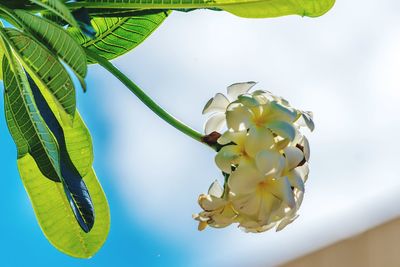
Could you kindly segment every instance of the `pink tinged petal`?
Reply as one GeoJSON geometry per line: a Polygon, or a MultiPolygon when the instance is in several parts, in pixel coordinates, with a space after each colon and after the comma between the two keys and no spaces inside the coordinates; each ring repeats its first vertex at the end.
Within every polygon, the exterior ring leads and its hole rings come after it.
{"type": "Polygon", "coordinates": [[[297,111],[294,110],[290,108],[284,106],[280,104],[275,101],[272,101],[270,105],[271,109],[270,112],[272,113],[271,116],[274,120],[280,120],[284,121],[293,122],[297,117],[297,111]]]}
{"type": "Polygon", "coordinates": [[[257,154],[255,159],[257,168],[263,175],[268,175],[276,173],[280,170],[281,166],[281,157],[280,153],[272,150],[263,150],[257,154]]]}
{"type": "Polygon", "coordinates": [[[233,104],[235,105],[230,105],[226,113],[226,117],[228,129],[232,129],[236,131],[244,130],[248,128],[252,115],[248,108],[245,107],[236,103],[233,104]]]}
{"type": "Polygon", "coordinates": [[[227,88],[227,92],[230,99],[235,100],[236,100],[239,95],[247,93],[256,83],[257,82],[249,81],[251,82],[237,83],[233,84],[228,87],[227,88]]]}
{"type": "Polygon", "coordinates": [[[226,121],[225,120],[225,114],[223,113],[216,113],[218,114],[211,115],[208,119],[204,127],[205,134],[210,134],[215,131],[218,132],[219,132],[224,125],[226,121]]]}
{"type": "Polygon", "coordinates": [[[254,126],[256,127],[250,127],[248,136],[247,137],[244,144],[245,149],[247,154],[254,158],[257,154],[259,152],[262,150],[269,149],[274,145],[274,138],[270,130],[267,129],[263,127],[258,127],[254,126]]]}
{"type": "Polygon", "coordinates": [[[299,163],[304,160],[304,155],[302,151],[298,148],[297,147],[289,146],[284,149],[284,153],[286,158],[287,164],[287,169],[290,170],[291,170],[298,166],[299,163]]]}
{"type": "Polygon", "coordinates": [[[207,102],[202,112],[202,114],[204,114],[216,112],[220,112],[224,113],[226,110],[226,109],[230,102],[223,94],[219,93],[216,94],[216,95],[207,102]]]}
{"type": "Polygon", "coordinates": [[[223,147],[217,154],[215,158],[215,162],[219,169],[226,173],[231,173],[231,167],[232,165],[239,156],[240,158],[240,147],[236,145],[230,145],[223,147]]]}
{"type": "Polygon", "coordinates": [[[257,188],[258,183],[263,179],[262,175],[259,173],[255,166],[248,164],[241,164],[230,176],[228,180],[228,184],[231,191],[237,195],[241,195],[255,192],[257,188]]]}
{"type": "Polygon", "coordinates": [[[215,180],[211,185],[209,188],[208,193],[210,195],[216,197],[221,197],[223,193],[224,190],[223,189],[217,180],[215,180]]]}
{"type": "Polygon", "coordinates": [[[294,127],[290,124],[286,122],[280,121],[276,121],[269,123],[265,126],[268,128],[276,134],[282,137],[290,140],[293,141],[295,137],[296,133],[294,127]]]}
{"type": "Polygon", "coordinates": [[[290,224],[294,221],[299,217],[299,215],[295,215],[295,216],[291,218],[287,218],[283,219],[277,227],[276,230],[276,232],[278,232],[282,230],[288,225],[290,224]]]}
{"type": "Polygon", "coordinates": [[[273,181],[275,182],[271,186],[271,193],[286,203],[290,208],[294,208],[296,204],[291,186],[289,181],[287,177],[281,177],[273,181]]]}

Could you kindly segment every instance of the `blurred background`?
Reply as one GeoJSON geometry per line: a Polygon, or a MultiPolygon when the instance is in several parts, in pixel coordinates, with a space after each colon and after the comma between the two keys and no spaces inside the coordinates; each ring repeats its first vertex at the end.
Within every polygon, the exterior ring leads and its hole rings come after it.
{"type": "MultiPolygon", "coordinates": [[[[299,219],[280,233],[272,231],[259,234],[246,234],[234,226],[224,229],[207,229],[200,233],[190,215],[201,210],[196,203],[198,195],[206,192],[212,181],[222,178],[215,164],[213,151],[178,132],[154,115],[120,83],[99,66],[90,67],[87,93],[78,95],[78,106],[92,134],[95,148],[95,168],[109,200],[112,222],[109,238],[99,253],[89,260],[79,260],[63,255],[50,245],[41,232],[17,171],[15,146],[7,130],[4,120],[0,120],[1,136],[0,140],[2,169],[0,183],[1,209],[0,266],[277,266],[363,232],[397,218],[400,214],[400,179],[398,170],[400,155],[400,104],[400,2],[395,0],[375,1],[338,1],[332,10],[322,17],[313,19],[294,16],[271,19],[242,19],[226,13],[210,11],[174,12],[159,29],[134,51],[113,62],[159,103],[178,118],[200,131],[206,118],[200,114],[204,105],[216,92],[224,92],[231,83],[254,80],[258,82],[256,89],[264,89],[285,97],[295,108],[314,111],[316,129],[313,133],[305,132],[311,143],[311,170],[299,219]]],[[[351,252],[357,245],[349,245],[345,250],[352,256],[362,255],[351,252]]],[[[346,262],[338,266],[367,266],[346,262]]],[[[306,266],[323,266],[311,260],[306,266]]],[[[393,252],[399,244],[386,248],[393,252]]],[[[397,264],[380,266],[400,266],[399,258],[397,264]]],[[[333,250],[329,255],[341,255],[333,250]]]]}

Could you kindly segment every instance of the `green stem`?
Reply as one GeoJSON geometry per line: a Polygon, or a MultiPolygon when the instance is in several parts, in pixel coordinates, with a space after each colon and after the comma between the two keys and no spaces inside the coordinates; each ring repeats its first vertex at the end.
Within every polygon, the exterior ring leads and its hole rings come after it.
{"type": "Polygon", "coordinates": [[[133,93],[149,108],[156,114],[165,121],[183,133],[199,142],[206,144],[203,140],[203,134],[196,131],[183,123],[174,117],[162,108],[155,102],[142,90],[126,76],[111,63],[107,60],[93,52],[88,49],[85,49],[87,55],[98,63],[117,78],[133,93]]]}

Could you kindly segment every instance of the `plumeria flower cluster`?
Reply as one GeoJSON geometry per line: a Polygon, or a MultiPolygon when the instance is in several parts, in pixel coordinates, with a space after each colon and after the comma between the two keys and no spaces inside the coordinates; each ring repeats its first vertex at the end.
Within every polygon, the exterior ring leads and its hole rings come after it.
{"type": "Polygon", "coordinates": [[[222,228],[236,222],[243,230],[250,232],[263,232],[276,226],[277,232],[297,218],[297,212],[302,202],[304,191],[304,184],[307,179],[309,171],[308,163],[310,154],[308,140],[299,130],[303,127],[308,127],[312,132],[314,125],[311,113],[294,109],[285,99],[275,96],[269,92],[260,90],[249,92],[256,82],[235,83],[227,88],[227,96],[219,93],[208,102],[203,110],[203,114],[211,114],[205,125],[205,135],[220,133],[217,140],[218,152],[214,160],[226,179],[222,187],[216,180],[210,187],[208,193],[200,195],[198,202],[203,211],[192,216],[199,222],[199,230],[203,230],[207,226],[222,228]]]}

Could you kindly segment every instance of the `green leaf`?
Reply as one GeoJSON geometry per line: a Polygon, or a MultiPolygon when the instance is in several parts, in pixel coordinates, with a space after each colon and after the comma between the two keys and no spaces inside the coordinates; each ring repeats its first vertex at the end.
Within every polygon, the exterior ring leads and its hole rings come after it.
{"type": "MultiPolygon", "coordinates": [[[[0,61],[1,63],[4,56],[4,52],[0,44],[0,61]]],[[[2,68],[2,64],[0,64],[0,80],[3,80],[3,75],[2,77],[3,73],[2,68]]]]}
{"type": "Polygon", "coordinates": [[[9,124],[9,128],[18,149],[18,157],[21,157],[28,153],[33,157],[42,174],[54,182],[61,182],[67,199],[78,223],[85,232],[89,232],[93,226],[94,220],[94,211],[91,199],[88,190],[79,173],[73,164],[67,151],[63,130],[38,89],[32,81],[30,86],[21,65],[15,59],[12,54],[8,54],[11,63],[12,71],[6,56],[3,60],[4,92],[4,96],[7,120],[9,124]]]}
{"type": "Polygon", "coordinates": [[[64,130],[39,89],[32,79],[28,75],[28,78],[36,104],[41,115],[50,130],[54,136],[58,144],[60,159],[60,164],[61,180],[63,184],[66,195],[71,204],[71,207],[79,224],[85,232],[89,232],[93,226],[95,218],[94,210],[89,192],[78,170],[73,163],[68,152],[65,139],[64,130]]]}
{"type": "Polygon", "coordinates": [[[61,27],[53,22],[39,17],[23,10],[15,10],[14,12],[19,19],[31,32],[35,34],[35,37],[39,40],[55,53],[70,66],[81,82],[82,85],[85,89],[85,84],[84,79],[87,73],[87,67],[86,56],[82,48],[70,34],[61,27]]]}
{"type": "Polygon", "coordinates": [[[91,24],[91,19],[87,9],[83,8],[81,8],[74,11],[73,14],[79,25],[81,32],[83,33],[90,38],[94,38],[96,34],[96,32],[91,24]]]}
{"type": "Polygon", "coordinates": [[[92,24],[97,33],[94,39],[89,38],[76,29],[72,28],[71,32],[76,39],[82,46],[87,48],[101,56],[109,60],[117,57],[129,51],[134,48],[147,38],[164,20],[169,14],[162,12],[160,13],[143,16],[116,18],[97,18],[92,19],[92,24]]]}
{"type": "Polygon", "coordinates": [[[62,127],[65,137],[66,146],[70,157],[74,165],[78,170],[81,176],[86,176],[92,167],[94,157],[93,152],[93,146],[91,136],[87,128],[78,111],[76,111],[73,122],[72,124],[64,123],[64,120],[62,120],[61,115],[58,108],[51,95],[48,91],[42,89],[39,84],[40,91],[42,94],[61,127],[62,127]]]}
{"type": "Polygon", "coordinates": [[[4,93],[5,111],[7,122],[12,122],[9,126],[10,131],[16,143],[18,151],[18,157],[23,157],[28,151],[37,163],[42,173],[48,178],[56,182],[60,182],[59,173],[60,168],[58,146],[52,135],[39,113],[35,103],[26,77],[22,67],[11,55],[10,57],[11,63],[5,56],[2,61],[3,69],[4,85],[5,89],[4,93]]]}
{"type": "Polygon", "coordinates": [[[64,67],[53,54],[49,52],[46,48],[31,37],[14,29],[0,29],[0,35],[13,49],[30,75],[44,85],[52,94],[57,101],[57,102],[66,113],[70,115],[70,119],[72,120],[76,107],[76,102],[75,89],[72,81],[68,73],[64,67]]]}
{"type": "Polygon", "coordinates": [[[252,18],[266,18],[290,15],[297,15],[313,17],[321,16],[334,6],[335,0],[247,0],[149,0],[87,0],[74,3],[66,3],[71,8],[84,6],[89,9],[108,9],[112,8],[117,9],[139,10],[160,9],[168,10],[179,9],[183,10],[200,9],[217,9],[226,11],[241,17],[252,18]]]}
{"type": "Polygon", "coordinates": [[[46,9],[52,13],[58,16],[65,21],[71,25],[71,26],[79,28],[79,26],[73,15],[72,15],[70,11],[65,5],[63,1],[57,0],[31,0],[31,2],[40,6],[46,9]]]}
{"type": "Polygon", "coordinates": [[[71,256],[81,258],[89,258],[95,254],[101,247],[107,238],[110,226],[110,219],[109,208],[107,200],[101,187],[93,170],[91,169],[84,178],[92,199],[96,216],[96,220],[92,229],[89,233],[85,233],[76,223],[74,216],[65,197],[61,183],[55,183],[44,177],[41,173],[32,157],[28,154],[18,160],[18,168],[25,188],[28,194],[35,212],[37,219],[42,230],[49,241],[59,250],[71,256]]]}

